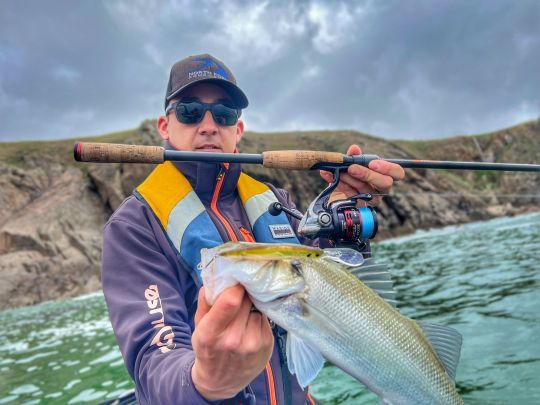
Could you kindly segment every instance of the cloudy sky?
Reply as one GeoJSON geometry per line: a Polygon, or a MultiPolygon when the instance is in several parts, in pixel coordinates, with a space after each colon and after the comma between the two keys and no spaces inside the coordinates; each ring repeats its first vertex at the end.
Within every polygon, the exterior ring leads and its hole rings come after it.
{"type": "Polygon", "coordinates": [[[215,0],[121,0],[115,1],[73,0],[3,0],[0,4],[0,141],[31,139],[52,139],[99,134],[137,127],[142,120],[160,115],[170,64],[187,55],[208,52],[222,60],[230,67],[251,102],[244,116],[248,130],[273,131],[312,129],[354,129],[389,138],[415,139],[478,133],[502,128],[540,116],[540,0],[336,1],[302,0],[271,1],[215,0]]]}

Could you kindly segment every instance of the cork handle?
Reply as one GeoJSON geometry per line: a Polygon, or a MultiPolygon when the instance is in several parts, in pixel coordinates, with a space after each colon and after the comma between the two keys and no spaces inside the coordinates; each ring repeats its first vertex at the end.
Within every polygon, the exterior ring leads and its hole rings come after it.
{"type": "Polygon", "coordinates": [[[74,159],[81,162],[121,163],[155,163],[159,164],[164,162],[164,148],[157,146],[131,145],[123,144],[96,143],[83,142],[76,142],[74,146],[74,159]]]}
{"type": "Polygon", "coordinates": [[[343,164],[343,154],[336,152],[313,151],[291,150],[288,151],[271,151],[263,152],[263,166],[269,168],[277,168],[295,170],[307,170],[313,168],[314,165],[321,162],[343,164]]]}

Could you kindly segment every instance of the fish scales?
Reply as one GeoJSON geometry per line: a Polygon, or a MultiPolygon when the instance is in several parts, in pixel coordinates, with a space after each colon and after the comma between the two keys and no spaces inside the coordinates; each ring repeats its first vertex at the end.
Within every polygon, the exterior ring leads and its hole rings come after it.
{"type": "MultiPolygon", "coordinates": [[[[303,299],[312,307],[317,308],[323,313],[331,315],[332,321],[342,328],[343,336],[337,335],[329,329],[321,340],[321,326],[312,323],[309,316],[296,316],[287,323],[296,321],[302,324],[300,330],[309,330],[309,341],[320,340],[319,348],[327,359],[358,379],[380,396],[392,403],[408,398],[414,403],[422,402],[427,393],[433,394],[433,398],[425,398],[426,403],[436,400],[440,403],[461,403],[454,386],[420,328],[415,322],[403,316],[358,279],[339,266],[322,262],[313,263],[300,260],[301,265],[304,269],[303,276],[308,287],[303,299]],[[395,400],[390,389],[397,392],[395,400]]],[[[281,310],[273,310],[274,317],[279,319],[281,310]]]]}
{"type": "MultiPolygon", "coordinates": [[[[244,285],[258,309],[279,325],[321,352],[325,358],[360,381],[388,404],[463,404],[453,382],[418,324],[402,315],[346,269],[343,265],[321,258],[309,258],[304,254],[297,257],[289,252],[273,257],[271,248],[266,255],[260,253],[255,257],[250,257],[248,253],[234,256],[234,247],[228,246],[225,260],[214,262],[221,273],[231,272],[237,273],[238,281],[244,285]],[[286,291],[287,283],[294,286],[291,293],[271,299],[265,296],[266,292],[283,285],[282,291],[286,291]],[[294,276],[295,271],[302,282],[301,286],[294,276]]],[[[219,254],[219,247],[214,254],[219,254]]]]}

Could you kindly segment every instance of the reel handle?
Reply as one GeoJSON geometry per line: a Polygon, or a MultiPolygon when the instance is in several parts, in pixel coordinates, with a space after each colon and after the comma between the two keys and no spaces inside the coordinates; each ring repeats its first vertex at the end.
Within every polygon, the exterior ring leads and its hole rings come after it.
{"type": "Polygon", "coordinates": [[[277,202],[273,202],[268,208],[268,212],[273,216],[277,216],[282,212],[284,212],[295,218],[299,220],[301,220],[303,216],[302,215],[299,211],[288,209],[290,208],[284,207],[281,203],[277,202]]]}

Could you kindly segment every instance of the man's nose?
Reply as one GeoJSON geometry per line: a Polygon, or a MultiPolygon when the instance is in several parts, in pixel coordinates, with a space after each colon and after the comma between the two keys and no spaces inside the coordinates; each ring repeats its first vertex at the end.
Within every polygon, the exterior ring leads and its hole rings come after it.
{"type": "Polygon", "coordinates": [[[199,129],[200,133],[205,134],[217,134],[218,129],[216,124],[210,111],[206,111],[201,122],[199,126],[199,129]]]}

